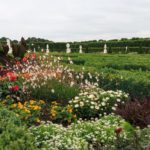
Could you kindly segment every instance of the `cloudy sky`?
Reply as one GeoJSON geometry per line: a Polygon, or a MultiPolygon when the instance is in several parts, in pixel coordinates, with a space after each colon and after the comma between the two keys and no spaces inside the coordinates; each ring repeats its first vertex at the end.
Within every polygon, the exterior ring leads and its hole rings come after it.
{"type": "Polygon", "coordinates": [[[14,39],[20,39],[21,36],[28,37],[37,37],[44,38],[55,41],[72,41],[89,40],[108,39],[138,37],[150,37],[150,0],[0,0],[0,37],[5,36],[14,39]]]}

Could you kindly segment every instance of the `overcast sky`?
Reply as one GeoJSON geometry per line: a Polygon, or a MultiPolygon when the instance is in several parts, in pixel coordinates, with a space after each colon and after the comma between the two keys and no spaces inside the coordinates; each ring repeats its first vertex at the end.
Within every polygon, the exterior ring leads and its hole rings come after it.
{"type": "Polygon", "coordinates": [[[44,38],[55,41],[74,41],[87,40],[110,39],[121,38],[128,37],[126,38],[135,37],[150,37],[150,0],[0,0],[0,37],[5,36],[14,39],[20,39],[23,35],[25,38],[30,37],[37,37],[44,38]]]}

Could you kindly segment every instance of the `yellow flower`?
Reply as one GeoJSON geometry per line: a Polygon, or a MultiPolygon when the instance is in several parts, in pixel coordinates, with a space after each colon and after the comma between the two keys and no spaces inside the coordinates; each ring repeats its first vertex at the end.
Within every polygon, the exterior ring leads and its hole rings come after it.
{"type": "Polygon", "coordinates": [[[29,111],[26,107],[24,110],[26,113],[30,113],[30,109],[29,111]]]}
{"type": "Polygon", "coordinates": [[[46,102],[43,100],[38,101],[42,104],[44,104],[46,102]]]}
{"type": "Polygon", "coordinates": [[[54,101],[50,104],[55,105],[57,105],[57,103],[58,102],[54,101]]]}
{"type": "Polygon", "coordinates": [[[68,106],[67,111],[70,113],[74,112],[73,111],[72,107],[70,106],[68,106]]]}
{"type": "Polygon", "coordinates": [[[18,116],[20,115],[16,113],[17,118],[18,116]]]}
{"type": "Polygon", "coordinates": [[[33,105],[33,110],[40,110],[42,108],[40,106],[36,105],[34,107],[33,105]]]}
{"type": "Polygon", "coordinates": [[[27,104],[27,100],[24,104],[25,106],[27,104]]]}
{"type": "Polygon", "coordinates": [[[14,105],[13,103],[11,107],[13,108],[16,108],[17,106],[16,102],[14,105]]]}
{"type": "Polygon", "coordinates": [[[73,118],[76,119],[78,117],[75,115],[73,115],[73,118]]]}
{"type": "Polygon", "coordinates": [[[18,107],[19,109],[23,109],[24,107],[22,103],[20,102],[18,102],[18,107]]]}
{"type": "Polygon", "coordinates": [[[40,119],[38,117],[36,120],[37,123],[40,123],[40,119]]]}
{"type": "Polygon", "coordinates": [[[37,102],[34,100],[30,100],[30,104],[32,105],[37,102]]]}

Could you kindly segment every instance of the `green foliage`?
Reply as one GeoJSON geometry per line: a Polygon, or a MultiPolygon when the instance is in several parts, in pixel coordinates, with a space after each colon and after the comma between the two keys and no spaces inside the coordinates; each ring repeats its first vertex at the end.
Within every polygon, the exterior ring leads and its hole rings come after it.
{"type": "Polygon", "coordinates": [[[58,102],[53,102],[51,103],[50,112],[50,116],[53,122],[57,123],[61,123],[63,125],[67,125],[73,123],[71,122],[75,122],[77,118],[75,114],[71,105],[64,106],[60,106],[62,105],[57,103],[58,102]]]}
{"type": "Polygon", "coordinates": [[[69,100],[77,95],[79,91],[79,87],[75,86],[71,87],[66,83],[62,83],[58,81],[53,79],[54,80],[48,80],[47,79],[46,84],[42,85],[42,84],[38,87],[34,89],[32,86],[30,89],[32,94],[32,98],[37,99],[41,99],[50,101],[54,101],[56,100],[62,103],[62,104],[66,104],[68,101],[69,100]]]}
{"type": "Polygon", "coordinates": [[[72,61],[77,60],[83,60],[85,61],[84,65],[70,64],[66,64],[70,67],[74,69],[78,72],[81,72],[81,70],[84,66],[85,78],[89,78],[88,73],[90,72],[93,76],[92,80],[95,81],[97,80],[93,77],[98,75],[97,74],[98,72],[99,76],[96,78],[100,79],[98,80],[100,87],[106,90],[116,90],[118,89],[130,94],[130,96],[134,98],[138,98],[142,99],[150,94],[149,90],[150,88],[150,74],[149,76],[150,64],[149,55],[138,55],[132,54],[124,55],[120,54],[118,55],[114,55],[90,54],[78,54],[78,57],[73,57],[72,61]]]}
{"type": "Polygon", "coordinates": [[[28,131],[22,124],[20,120],[16,115],[16,114],[10,111],[5,108],[0,107],[0,149],[5,150],[14,150],[12,149],[19,150],[26,150],[30,149],[31,150],[35,150],[36,148],[37,147],[33,146],[33,139],[34,139],[28,131]]]}
{"type": "Polygon", "coordinates": [[[20,120],[16,115],[16,114],[12,112],[5,108],[2,108],[5,106],[0,106],[0,132],[2,133],[6,128],[9,124],[13,124],[17,126],[20,126],[21,125],[21,121],[20,120]]]}

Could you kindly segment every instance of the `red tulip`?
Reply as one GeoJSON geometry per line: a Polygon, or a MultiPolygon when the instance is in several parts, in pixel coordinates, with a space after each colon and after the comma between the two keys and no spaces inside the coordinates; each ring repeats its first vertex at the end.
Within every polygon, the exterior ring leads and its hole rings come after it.
{"type": "Polygon", "coordinates": [[[16,61],[16,65],[20,65],[21,64],[20,61],[16,61]]]}
{"type": "Polygon", "coordinates": [[[17,92],[19,90],[19,86],[17,85],[13,86],[9,89],[13,92],[17,92]]]}
{"type": "Polygon", "coordinates": [[[9,72],[8,71],[7,76],[9,79],[9,81],[14,81],[18,78],[17,77],[13,72],[9,72]]]}
{"type": "Polygon", "coordinates": [[[26,57],[25,57],[21,60],[24,62],[26,62],[28,58],[26,57]]]}

